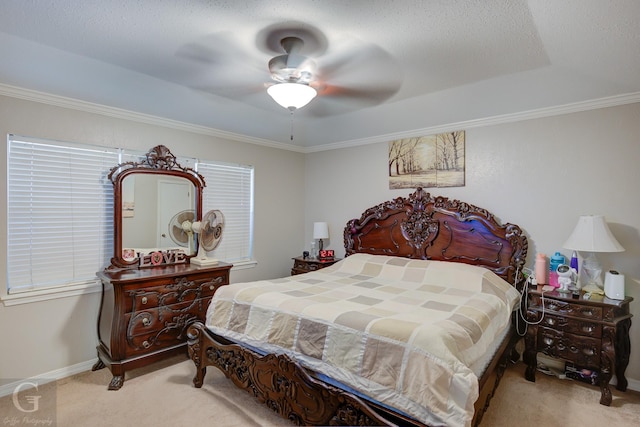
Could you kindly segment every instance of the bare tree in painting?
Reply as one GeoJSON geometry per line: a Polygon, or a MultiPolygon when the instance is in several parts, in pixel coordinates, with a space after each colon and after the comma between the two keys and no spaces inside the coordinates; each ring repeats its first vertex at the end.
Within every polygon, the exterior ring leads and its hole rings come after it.
{"type": "Polygon", "coordinates": [[[437,135],[437,147],[439,148],[440,154],[439,158],[440,162],[439,169],[446,170],[460,170],[460,148],[464,140],[464,131],[456,131],[454,132],[445,133],[437,135]]]}
{"type": "Polygon", "coordinates": [[[392,141],[389,145],[389,161],[388,165],[389,171],[389,176],[393,176],[393,170],[395,167],[395,175],[400,175],[412,172],[416,166],[417,163],[415,159],[415,148],[418,142],[419,138],[412,138],[408,139],[404,139],[392,141]]]}

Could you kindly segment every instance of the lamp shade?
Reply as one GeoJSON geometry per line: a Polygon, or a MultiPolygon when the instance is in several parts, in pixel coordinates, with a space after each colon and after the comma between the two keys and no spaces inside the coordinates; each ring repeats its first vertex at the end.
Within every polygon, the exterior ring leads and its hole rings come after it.
{"type": "Polygon", "coordinates": [[[314,225],[313,234],[313,238],[316,239],[325,239],[329,238],[328,224],[325,222],[315,222],[314,225]]]}
{"type": "Polygon", "coordinates": [[[317,94],[315,89],[305,84],[299,83],[279,83],[268,87],[267,92],[273,99],[276,102],[283,107],[289,109],[298,109],[303,107],[309,103],[317,94]]]}
{"type": "Polygon", "coordinates": [[[612,234],[603,216],[599,215],[587,215],[585,216],[580,216],[577,224],[572,233],[563,246],[565,248],[579,251],[592,252],[620,252],[625,250],[612,234]]]}

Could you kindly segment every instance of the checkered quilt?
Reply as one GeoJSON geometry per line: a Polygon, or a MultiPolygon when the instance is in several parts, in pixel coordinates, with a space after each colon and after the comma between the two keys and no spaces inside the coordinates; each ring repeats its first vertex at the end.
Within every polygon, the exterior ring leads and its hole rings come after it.
{"type": "Polygon", "coordinates": [[[385,405],[401,411],[429,425],[470,425],[478,392],[478,379],[472,368],[494,345],[509,325],[511,313],[520,294],[509,284],[488,269],[464,264],[355,253],[330,267],[310,273],[278,279],[234,284],[220,288],[215,294],[207,314],[207,327],[213,332],[269,353],[285,353],[305,367],[321,373],[385,405]]]}

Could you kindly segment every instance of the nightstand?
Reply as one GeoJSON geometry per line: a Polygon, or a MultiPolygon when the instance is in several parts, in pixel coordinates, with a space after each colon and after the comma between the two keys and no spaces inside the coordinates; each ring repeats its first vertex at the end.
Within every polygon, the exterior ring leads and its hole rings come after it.
{"type": "Polygon", "coordinates": [[[295,257],[293,267],[291,271],[291,275],[301,274],[310,272],[318,270],[332,265],[340,260],[339,258],[335,258],[331,260],[320,260],[316,258],[309,258],[295,257]]]}
{"type": "Polygon", "coordinates": [[[526,364],[525,378],[530,381],[535,381],[538,352],[572,363],[576,366],[596,370],[599,376],[598,381],[601,391],[600,403],[608,407],[613,399],[608,385],[614,371],[617,378],[616,388],[621,391],[626,391],[627,383],[625,372],[630,356],[630,344],[629,333],[632,315],[628,309],[633,298],[627,297],[623,300],[613,300],[601,295],[592,295],[586,299],[584,293],[577,295],[561,293],[556,290],[542,292],[542,286],[529,287],[527,294],[528,302],[526,316],[529,323],[525,339],[525,352],[523,357],[526,364]]]}

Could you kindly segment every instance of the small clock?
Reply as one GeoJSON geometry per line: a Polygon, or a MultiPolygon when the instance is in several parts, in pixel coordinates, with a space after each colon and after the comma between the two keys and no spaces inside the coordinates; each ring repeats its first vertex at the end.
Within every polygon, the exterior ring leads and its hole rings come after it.
{"type": "Polygon", "coordinates": [[[320,250],[318,254],[318,258],[320,261],[329,260],[333,260],[334,258],[334,250],[320,250]]]}

